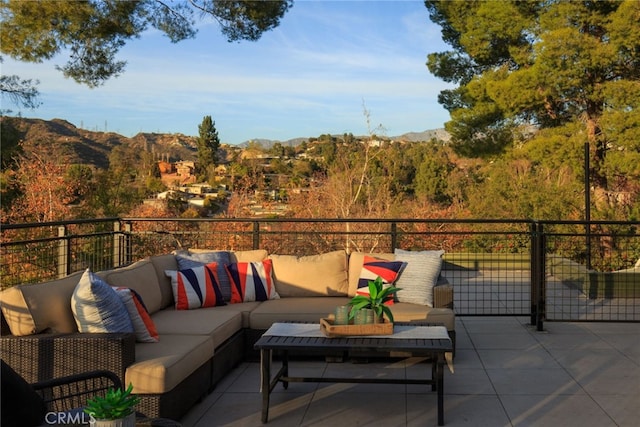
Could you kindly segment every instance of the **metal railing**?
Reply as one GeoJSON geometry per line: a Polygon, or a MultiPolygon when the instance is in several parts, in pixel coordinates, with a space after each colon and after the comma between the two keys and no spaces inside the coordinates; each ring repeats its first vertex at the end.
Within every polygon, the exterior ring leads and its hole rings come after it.
{"type": "Polygon", "coordinates": [[[304,256],[338,250],[353,252],[392,252],[396,248],[412,250],[445,249],[443,274],[455,289],[455,310],[457,315],[531,316],[531,323],[542,329],[542,321],[640,321],[640,268],[633,269],[640,256],[640,222],[604,222],[507,220],[333,219],[209,219],[105,218],[88,220],[2,226],[0,271],[2,287],[54,279],[87,268],[96,271],[118,267],[146,257],[188,248],[205,248],[219,250],[265,249],[270,253],[304,256]]]}

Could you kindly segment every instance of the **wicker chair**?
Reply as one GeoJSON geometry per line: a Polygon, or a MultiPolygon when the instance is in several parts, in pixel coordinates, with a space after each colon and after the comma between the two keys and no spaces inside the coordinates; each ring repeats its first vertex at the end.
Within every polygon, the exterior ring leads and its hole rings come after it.
{"type": "Polygon", "coordinates": [[[84,424],[90,419],[81,409],[86,405],[87,400],[98,395],[104,395],[109,388],[121,388],[121,381],[115,373],[108,371],[92,371],[43,381],[29,384],[7,364],[2,359],[2,427],[39,425],[46,424],[84,424]]]}
{"type": "Polygon", "coordinates": [[[69,376],[47,380],[31,384],[32,388],[41,396],[45,403],[48,410],[52,412],[68,412],[85,406],[88,399],[92,398],[97,395],[104,395],[109,388],[121,388],[122,384],[118,376],[110,371],[92,371],[69,376]]]}

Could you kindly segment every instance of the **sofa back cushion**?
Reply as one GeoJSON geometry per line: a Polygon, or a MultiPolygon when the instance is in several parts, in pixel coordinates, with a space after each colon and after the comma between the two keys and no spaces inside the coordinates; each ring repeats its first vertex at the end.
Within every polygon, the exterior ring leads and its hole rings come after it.
{"type": "Polygon", "coordinates": [[[159,311],[162,307],[163,296],[154,264],[147,258],[125,267],[98,273],[109,285],[116,287],[123,287],[135,290],[140,296],[150,314],[159,311]]]}
{"type": "Polygon", "coordinates": [[[362,270],[365,256],[371,256],[377,258],[391,261],[395,260],[395,255],[392,253],[375,253],[353,252],[349,255],[348,284],[348,296],[352,297],[356,295],[359,280],[362,270]]]}
{"type": "Polygon", "coordinates": [[[268,256],[268,252],[262,248],[257,250],[235,251],[231,251],[231,262],[259,262],[265,260],[268,256]]]}
{"type": "Polygon", "coordinates": [[[161,308],[165,308],[174,305],[174,301],[172,287],[171,278],[166,275],[164,271],[171,270],[178,270],[178,264],[175,256],[172,252],[171,254],[160,255],[149,257],[155,269],[161,294],[161,308]]]}
{"type": "MultiPolygon", "coordinates": [[[[263,249],[258,249],[256,250],[230,251],[230,260],[232,263],[239,262],[258,262],[262,261],[266,259],[268,255],[267,251],[263,249]]],[[[194,254],[201,253],[205,253],[215,251],[218,249],[207,249],[189,248],[188,253],[194,254]]]]}
{"type": "Polygon", "coordinates": [[[281,297],[337,296],[346,296],[348,291],[347,268],[347,257],[344,249],[323,254],[299,257],[290,255],[270,255],[269,257],[272,261],[276,290],[281,297]]]}
{"type": "Polygon", "coordinates": [[[83,273],[81,271],[63,278],[37,284],[31,284],[17,285],[5,290],[0,293],[0,302],[3,314],[12,334],[18,336],[30,335],[46,331],[54,333],[72,333],[77,332],[77,326],[72,312],[70,303],[72,295],[83,273]]]}

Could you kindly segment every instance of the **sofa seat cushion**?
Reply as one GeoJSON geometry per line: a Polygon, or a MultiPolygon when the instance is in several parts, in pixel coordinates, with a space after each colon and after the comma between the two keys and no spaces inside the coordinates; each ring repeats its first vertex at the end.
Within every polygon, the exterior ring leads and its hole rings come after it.
{"type": "Polygon", "coordinates": [[[77,325],[71,309],[71,297],[84,272],[80,271],[64,278],[37,284],[31,284],[17,285],[0,292],[0,303],[4,317],[12,334],[16,336],[30,335],[46,331],[54,333],[72,333],[77,332],[77,325]]]}
{"type": "Polygon", "coordinates": [[[133,392],[137,394],[155,394],[164,393],[171,390],[202,365],[209,363],[213,356],[214,350],[213,338],[208,335],[172,335],[164,334],[158,343],[137,343],[135,350],[136,355],[135,362],[126,369],[125,376],[125,384],[133,383],[133,392]]]}
{"type": "Polygon", "coordinates": [[[161,342],[165,335],[178,335],[182,334],[197,335],[207,335],[212,337],[216,348],[242,328],[242,313],[235,311],[220,311],[219,309],[224,307],[211,307],[195,310],[176,310],[172,308],[168,308],[159,312],[154,314],[152,318],[155,324],[160,337],[161,342]]]}
{"type": "Polygon", "coordinates": [[[390,307],[396,322],[425,321],[437,323],[441,323],[446,327],[448,331],[455,331],[455,315],[453,310],[445,308],[433,308],[423,305],[408,303],[397,302],[392,306],[390,307]]]}
{"type": "Polygon", "coordinates": [[[345,297],[317,297],[299,298],[294,297],[275,300],[263,301],[250,315],[250,328],[260,330],[267,329],[275,322],[290,321],[311,322],[315,322],[319,323],[319,319],[327,316],[335,311],[335,307],[348,304],[351,298],[345,297]]]}
{"type": "Polygon", "coordinates": [[[317,255],[299,257],[290,255],[270,255],[273,265],[273,270],[277,293],[282,297],[338,296],[346,296],[348,288],[347,271],[347,258],[345,250],[340,250],[317,255]]]}
{"type": "Polygon", "coordinates": [[[227,311],[241,314],[242,328],[249,328],[250,322],[250,313],[263,303],[258,301],[254,301],[252,302],[248,302],[232,304],[227,304],[226,306],[216,307],[216,311],[227,311]]]}
{"type": "Polygon", "coordinates": [[[112,286],[129,288],[135,290],[141,297],[149,313],[153,314],[162,308],[162,294],[154,265],[148,258],[134,263],[126,267],[96,273],[112,286]]]}

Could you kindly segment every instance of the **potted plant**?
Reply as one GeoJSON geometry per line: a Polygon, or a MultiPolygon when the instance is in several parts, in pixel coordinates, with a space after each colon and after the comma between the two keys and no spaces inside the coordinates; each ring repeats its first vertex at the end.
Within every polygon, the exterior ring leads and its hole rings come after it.
{"type": "Polygon", "coordinates": [[[401,289],[391,285],[384,287],[383,279],[379,276],[373,281],[368,281],[369,295],[356,295],[348,304],[352,307],[348,318],[353,319],[358,311],[365,309],[372,309],[374,316],[374,322],[383,322],[385,314],[392,324],[394,320],[391,310],[385,303],[392,300],[394,294],[401,289]]]}
{"type": "Polygon", "coordinates": [[[88,400],[84,411],[95,419],[95,427],[135,427],[135,413],[134,406],[139,402],[139,398],[131,394],[134,386],[130,383],[126,390],[110,388],[107,392],[104,397],[98,396],[88,400]]]}

